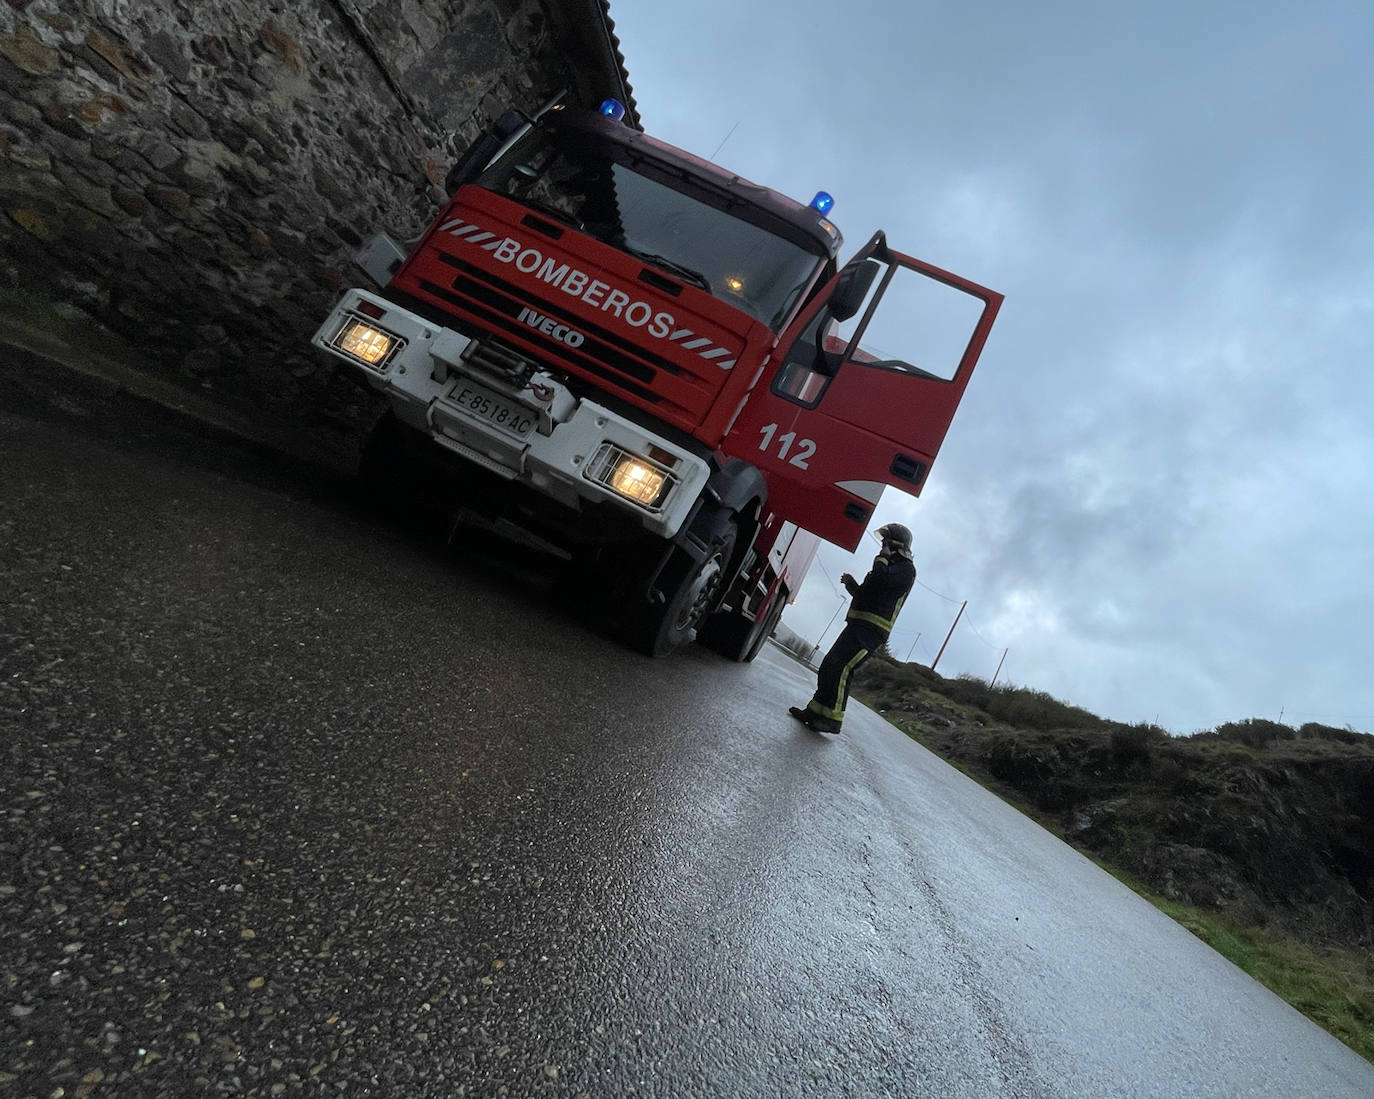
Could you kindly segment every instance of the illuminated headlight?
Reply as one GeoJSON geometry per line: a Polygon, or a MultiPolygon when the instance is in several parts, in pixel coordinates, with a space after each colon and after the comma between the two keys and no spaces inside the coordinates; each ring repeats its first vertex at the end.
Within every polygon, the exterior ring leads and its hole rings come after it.
{"type": "Polygon", "coordinates": [[[605,486],[621,496],[647,509],[656,510],[676,481],[668,471],[649,459],[627,451],[610,443],[603,443],[587,467],[586,477],[605,486]]]}
{"type": "Polygon", "coordinates": [[[331,342],[336,349],[371,366],[381,366],[402,343],[399,339],[357,317],[349,316],[331,342]]]}
{"type": "Polygon", "coordinates": [[[633,459],[626,459],[619,462],[611,476],[610,486],[615,491],[642,504],[650,505],[659,496],[665,480],[664,474],[633,459]]]}

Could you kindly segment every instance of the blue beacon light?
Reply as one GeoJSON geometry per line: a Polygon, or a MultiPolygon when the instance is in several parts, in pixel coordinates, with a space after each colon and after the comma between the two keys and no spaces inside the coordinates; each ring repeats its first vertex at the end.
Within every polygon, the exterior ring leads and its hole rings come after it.
{"type": "Polygon", "coordinates": [[[823,216],[828,214],[832,208],[834,203],[833,197],[828,193],[824,191],[818,191],[814,198],[810,201],[810,207],[816,210],[823,216]]]}
{"type": "Polygon", "coordinates": [[[614,98],[607,98],[599,105],[598,112],[617,121],[623,120],[626,107],[614,98]]]}

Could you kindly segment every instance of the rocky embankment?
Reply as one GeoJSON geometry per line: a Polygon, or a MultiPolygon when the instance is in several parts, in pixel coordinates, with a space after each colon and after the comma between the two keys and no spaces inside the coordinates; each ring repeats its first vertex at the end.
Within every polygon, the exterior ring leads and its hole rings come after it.
{"type": "Polygon", "coordinates": [[[860,672],[855,694],[935,752],[1026,809],[1073,845],[1134,876],[1146,887],[1167,898],[1222,912],[1249,926],[1272,927],[1314,944],[1374,949],[1374,735],[1313,724],[1293,727],[1253,718],[1187,737],[1172,737],[1155,726],[1118,724],[1025,688],[990,688],[980,680],[943,678],[926,668],[878,659],[860,672]]]}

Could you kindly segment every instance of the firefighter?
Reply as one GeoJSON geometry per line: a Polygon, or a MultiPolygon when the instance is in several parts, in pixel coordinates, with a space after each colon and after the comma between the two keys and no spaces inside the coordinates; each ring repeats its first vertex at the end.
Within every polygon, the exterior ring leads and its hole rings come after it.
{"type": "Polygon", "coordinates": [[[841,575],[841,582],[852,597],[845,628],[827,653],[818,672],[816,692],[805,708],[790,707],[788,713],[812,729],[836,734],[840,731],[853,674],[862,663],[887,640],[903,604],[915,581],[916,571],[912,557],[912,533],[902,524],[891,523],[877,530],[883,547],[861,584],[848,573],[841,575]]]}

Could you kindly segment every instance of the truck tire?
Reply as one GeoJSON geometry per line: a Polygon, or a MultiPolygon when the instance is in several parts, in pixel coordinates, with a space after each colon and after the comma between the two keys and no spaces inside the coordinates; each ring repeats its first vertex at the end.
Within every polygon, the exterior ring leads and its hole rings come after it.
{"type": "Polygon", "coordinates": [[[695,638],[697,629],[720,598],[729,580],[727,573],[738,535],[735,520],[731,519],[717,528],[701,561],[696,563],[684,553],[675,553],[660,577],[660,587],[666,595],[664,602],[652,605],[647,603],[632,610],[627,621],[625,639],[630,646],[653,657],[663,657],[695,638]]]}
{"type": "Polygon", "coordinates": [[[701,630],[701,639],[705,645],[726,658],[738,662],[751,662],[758,654],[777,626],[786,602],[787,592],[785,587],[781,587],[776,594],[774,600],[760,619],[749,619],[739,612],[714,615],[701,630]]]}
{"type": "Polygon", "coordinates": [[[782,586],[775,597],[774,602],[751,638],[748,650],[742,658],[742,662],[752,662],[775,632],[780,620],[787,601],[787,590],[782,586]]]}

